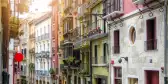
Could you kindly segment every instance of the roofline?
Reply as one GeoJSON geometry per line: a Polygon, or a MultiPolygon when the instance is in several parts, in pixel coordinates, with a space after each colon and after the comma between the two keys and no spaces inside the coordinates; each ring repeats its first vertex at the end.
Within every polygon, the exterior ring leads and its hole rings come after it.
{"type": "Polygon", "coordinates": [[[38,18],[33,21],[35,25],[37,25],[43,21],[51,17],[51,12],[49,12],[47,13],[42,16],[38,18]]]}

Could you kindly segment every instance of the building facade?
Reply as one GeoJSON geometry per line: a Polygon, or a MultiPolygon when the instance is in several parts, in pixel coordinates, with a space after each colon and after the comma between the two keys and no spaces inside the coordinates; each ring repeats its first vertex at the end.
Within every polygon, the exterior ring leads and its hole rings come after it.
{"type": "Polygon", "coordinates": [[[164,74],[164,39],[164,19],[163,1],[146,0],[82,0],[69,0],[67,1],[62,1],[59,11],[62,14],[57,17],[61,18],[58,20],[59,28],[58,36],[61,38],[63,35],[63,40],[58,40],[59,50],[59,65],[61,77],[61,84],[96,84],[163,84],[164,74]]]}
{"type": "Polygon", "coordinates": [[[151,0],[145,1],[139,0],[135,1],[129,0],[116,0],[116,2],[112,2],[111,0],[108,0],[103,3],[105,7],[104,8],[104,14],[103,18],[109,20],[110,37],[109,41],[111,53],[110,54],[111,59],[110,66],[111,84],[162,84],[164,83],[163,79],[164,79],[163,73],[164,61],[164,54],[163,56],[164,50],[163,42],[164,38],[163,39],[164,32],[164,17],[162,5],[162,1],[157,1],[151,0]],[[111,4],[118,4],[116,5],[110,5],[112,6],[107,8],[107,5],[110,1],[111,4]]]}
{"type": "Polygon", "coordinates": [[[49,84],[51,83],[51,78],[49,72],[49,71],[51,67],[51,34],[50,36],[51,32],[51,13],[49,13],[51,12],[47,13],[36,20],[35,23],[35,50],[36,55],[35,62],[36,80],[36,84],[46,83],[49,84]]]}
{"type": "Polygon", "coordinates": [[[30,20],[28,24],[29,26],[29,42],[28,40],[29,46],[29,67],[28,65],[29,69],[29,73],[30,71],[29,76],[29,83],[35,83],[35,26],[33,21],[35,20],[33,19],[31,20],[30,20]]]}

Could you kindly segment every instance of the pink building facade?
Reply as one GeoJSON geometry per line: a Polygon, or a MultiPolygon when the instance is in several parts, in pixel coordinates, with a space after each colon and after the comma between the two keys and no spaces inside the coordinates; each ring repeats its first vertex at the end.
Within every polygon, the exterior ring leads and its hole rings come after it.
{"type": "Polygon", "coordinates": [[[110,34],[109,35],[110,40],[109,38],[108,44],[110,45],[109,48],[110,54],[109,52],[110,61],[109,59],[110,65],[110,84],[164,84],[164,51],[164,37],[164,26],[163,1],[145,0],[107,0],[103,2],[104,6],[103,13],[104,14],[103,18],[106,19],[108,26],[110,34]],[[111,5],[114,4],[116,5],[111,5]]]}

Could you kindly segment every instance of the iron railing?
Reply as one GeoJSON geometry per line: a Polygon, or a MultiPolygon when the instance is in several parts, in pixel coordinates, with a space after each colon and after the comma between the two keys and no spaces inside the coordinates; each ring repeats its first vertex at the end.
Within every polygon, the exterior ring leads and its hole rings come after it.
{"type": "Polygon", "coordinates": [[[51,52],[47,51],[41,51],[41,57],[46,58],[48,58],[49,57],[49,53],[51,52]]]}
{"type": "Polygon", "coordinates": [[[152,40],[148,40],[144,42],[145,50],[156,50],[157,48],[157,39],[150,39],[152,40]]]}
{"type": "Polygon", "coordinates": [[[49,76],[49,71],[43,70],[37,70],[35,71],[37,76],[49,76]]]}

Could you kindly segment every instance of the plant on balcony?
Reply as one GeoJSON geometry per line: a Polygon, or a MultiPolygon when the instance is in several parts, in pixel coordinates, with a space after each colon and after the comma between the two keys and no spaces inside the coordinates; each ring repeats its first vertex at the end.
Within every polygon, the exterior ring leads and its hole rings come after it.
{"type": "Polygon", "coordinates": [[[50,68],[49,73],[50,73],[52,78],[54,79],[55,77],[55,70],[52,68],[50,68]]]}
{"type": "Polygon", "coordinates": [[[69,56],[67,60],[68,64],[71,64],[74,60],[75,58],[73,56],[69,56]]]}
{"type": "Polygon", "coordinates": [[[20,36],[24,34],[23,31],[19,31],[19,27],[20,19],[14,16],[12,16],[12,18],[11,16],[9,20],[11,21],[9,21],[10,31],[10,37],[13,38],[18,38],[16,37],[20,36]]]}
{"type": "Polygon", "coordinates": [[[50,68],[49,72],[51,75],[55,74],[55,70],[52,68],[50,68]]]}
{"type": "Polygon", "coordinates": [[[35,64],[34,63],[30,63],[29,66],[29,71],[32,72],[35,70],[35,64]]]}
{"type": "Polygon", "coordinates": [[[21,84],[27,84],[26,76],[21,76],[21,84]]]}

